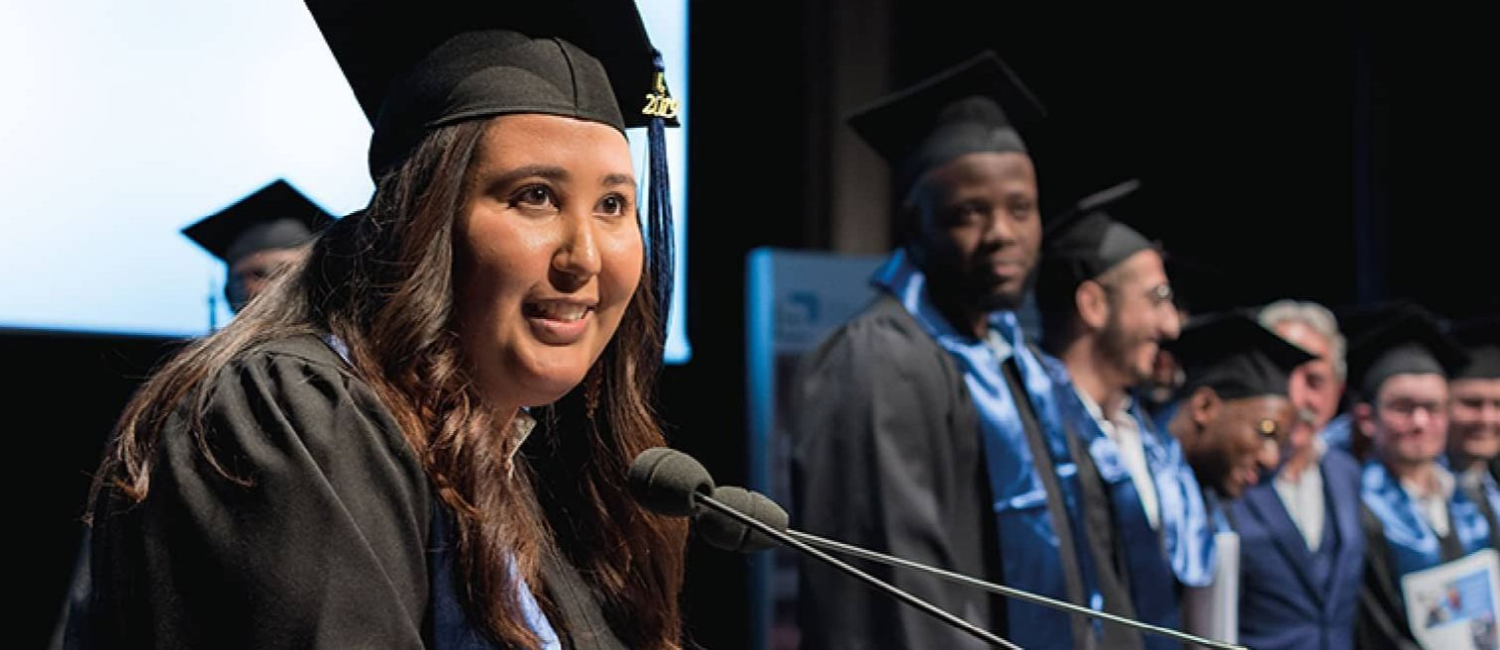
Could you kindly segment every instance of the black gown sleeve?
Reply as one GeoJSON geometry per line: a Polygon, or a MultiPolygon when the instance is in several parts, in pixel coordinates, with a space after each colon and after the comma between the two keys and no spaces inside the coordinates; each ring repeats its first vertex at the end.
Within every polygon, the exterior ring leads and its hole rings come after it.
{"type": "Polygon", "coordinates": [[[1367,549],[1364,577],[1357,610],[1355,629],[1355,647],[1361,650],[1422,650],[1410,631],[1400,596],[1400,587],[1392,566],[1382,524],[1369,508],[1360,503],[1360,520],[1362,532],[1365,536],[1367,549]]]}
{"type": "MultiPolygon", "coordinates": [[[[881,316],[879,308],[846,326],[805,361],[794,407],[794,514],[797,526],[807,532],[969,575],[986,576],[986,544],[994,544],[991,515],[976,416],[955,366],[927,335],[895,315],[881,316]]],[[[812,560],[801,561],[800,624],[804,648],[963,648],[984,646],[970,636],[812,560]]],[[[863,565],[869,572],[981,627],[998,632],[987,595],[913,572],[863,565]]]]}
{"type": "Polygon", "coordinates": [[[212,378],[205,424],[207,445],[225,470],[249,483],[243,486],[215,471],[196,442],[184,407],[162,429],[147,498],[137,505],[107,490],[96,505],[93,549],[95,634],[113,648],[420,648],[428,588],[425,549],[431,503],[425,473],[388,412],[367,386],[346,372],[337,357],[314,337],[277,342],[242,356],[212,378]]]}

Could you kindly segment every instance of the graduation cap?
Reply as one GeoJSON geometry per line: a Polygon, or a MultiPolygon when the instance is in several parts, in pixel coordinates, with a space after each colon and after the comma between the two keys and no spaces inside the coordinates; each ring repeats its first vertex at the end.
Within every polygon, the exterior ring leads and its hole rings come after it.
{"type": "Polygon", "coordinates": [[[1189,393],[1200,387],[1212,388],[1221,399],[1229,400],[1266,395],[1287,395],[1289,376],[1294,369],[1316,357],[1267,329],[1246,314],[1238,312],[1225,312],[1196,318],[1190,321],[1177,340],[1167,344],[1168,348],[1184,367],[1186,380],[1183,391],[1189,393]]]}
{"type": "Polygon", "coordinates": [[[182,233],[230,266],[245,256],[265,250],[292,248],[307,242],[334,221],[333,217],[285,181],[278,179],[235,203],[183,229],[182,233]]]}
{"type": "Polygon", "coordinates": [[[666,89],[660,55],[652,46],[634,0],[550,0],[526,3],[467,0],[305,0],[373,129],[368,165],[375,180],[401,164],[430,129],[460,122],[511,114],[548,114],[602,123],[618,130],[647,126],[650,157],[647,228],[648,260],[664,329],[672,291],[672,227],[663,128],[677,125],[678,104],[666,89]]]}
{"type": "Polygon", "coordinates": [[[1114,219],[1106,212],[1106,208],[1135,192],[1141,184],[1138,180],[1132,179],[1086,197],[1050,221],[1045,229],[1036,290],[1040,301],[1047,303],[1065,300],[1071,302],[1075,290],[1082,282],[1096,278],[1133,255],[1145,250],[1155,250],[1156,246],[1136,230],[1114,219]]]}
{"type": "Polygon", "coordinates": [[[992,51],[986,51],[964,62],[859,110],[848,119],[850,126],[890,164],[895,173],[898,196],[905,196],[917,179],[930,170],[966,154],[984,152],[1010,152],[1028,154],[1027,147],[1017,127],[1035,125],[1045,118],[1046,109],[1012,70],[992,51]]]}
{"type": "Polygon", "coordinates": [[[1469,362],[1462,370],[1455,374],[1454,379],[1500,379],[1500,315],[1457,323],[1449,334],[1468,352],[1469,362]]]}
{"type": "Polygon", "coordinates": [[[1397,299],[1367,303],[1354,303],[1337,305],[1332,307],[1341,329],[1350,342],[1356,342],[1378,330],[1384,328],[1395,318],[1406,312],[1415,312],[1424,309],[1410,301],[1397,299]]]}
{"type": "Polygon", "coordinates": [[[654,117],[676,125],[676,111],[660,77],[661,65],[633,0],[551,0],[531,3],[442,0],[423,2],[395,0],[307,0],[308,6],[374,130],[370,152],[370,167],[376,178],[400,162],[429,129],[466,120],[521,113],[551,114],[603,123],[620,130],[648,126],[654,117]]]}
{"type": "Polygon", "coordinates": [[[1446,377],[1454,375],[1469,362],[1468,355],[1455,341],[1443,332],[1438,318],[1424,308],[1408,303],[1391,305],[1384,313],[1368,313],[1366,322],[1361,324],[1362,333],[1350,346],[1351,375],[1360,391],[1360,399],[1373,402],[1384,382],[1392,376],[1408,374],[1434,374],[1446,377]]]}

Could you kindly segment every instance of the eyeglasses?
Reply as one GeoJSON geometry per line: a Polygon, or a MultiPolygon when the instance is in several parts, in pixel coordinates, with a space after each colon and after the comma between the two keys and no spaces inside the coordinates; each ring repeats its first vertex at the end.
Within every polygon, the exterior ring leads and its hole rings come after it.
{"type": "Polygon", "coordinates": [[[1439,402],[1404,399],[1397,399],[1380,405],[1380,410],[1385,413],[1403,418],[1410,418],[1415,416],[1418,411],[1425,411],[1429,417],[1443,416],[1447,412],[1439,402]]]}
{"type": "Polygon", "coordinates": [[[1151,288],[1148,292],[1147,298],[1152,302],[1153,306],[1157,306],[1174,303],[1175,294],[1171,286],[1167,282],[1151,288]]]}
{"type": "MultiPolygon", "coordinates": [[[[1165,305],[1174,305],[1175,293],[1170,284],[1165,282],[1147,289],[1143,295],[1153,308],[1165,305]]],[[[1114,294],[1120,289],[1115,283],[1095,282],[1109,294],[1114,294]]]]}

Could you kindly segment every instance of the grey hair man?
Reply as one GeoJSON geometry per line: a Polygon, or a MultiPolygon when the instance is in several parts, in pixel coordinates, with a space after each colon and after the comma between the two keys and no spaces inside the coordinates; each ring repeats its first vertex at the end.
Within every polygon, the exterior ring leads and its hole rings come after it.
{"type": "Polygon", "coordinates": [[[1347,380],[1346,342],[1331,311],[1315,303],[1285,300],[1263,307],[1257,319],[1265,327],[1314,356],[1291,371],[1286,392],[1297,414],[1285,442],[1283,461],[1269,481],[1251,488],[1231,506],[1236,528],[1241,533],[1240,598],[1240,641],[1251,647],[1278,650],[1313,648],[1340,650],[1350,649],[1366,549],[1359,522],[1361,472],[1357,462],[1338,448],[1325,443],[1320,434],[1334,418],[1347,380]]]}
{"type": "Polygon", "coordinates": [[[1332,312],[1317,303],[1292,300],[1281,300],[1266,306],[1259,311],[1258,319],[1263,326],[1318,357],[1314,360],[1302,365],[1292,374],[1289,384],[1289,395],[1298,416],[1288,438],[1284,464],[1278,474],[1281,479],[1297,482],[1308,468],[1316,465],[1322,454],[1318,435],[1336,416],[1347,379],[1346,341],[1332,312]]]}

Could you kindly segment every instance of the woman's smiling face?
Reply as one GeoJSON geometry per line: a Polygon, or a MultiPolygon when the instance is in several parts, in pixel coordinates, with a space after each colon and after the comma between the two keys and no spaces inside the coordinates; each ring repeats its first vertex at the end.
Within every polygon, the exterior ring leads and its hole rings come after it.
{"type": "Polygon", "coordinates": [[[642,276],[643,242],[637,219],[636,187],[627,140],[620,131],[599,123],[551,115],[526,114],[497,117],[490,122],[475,154],[466,183],[466,198],[454,230],[459,336],[481,394],[529,407],[554,402],[580,384],[615,332],[642,276]]]}

